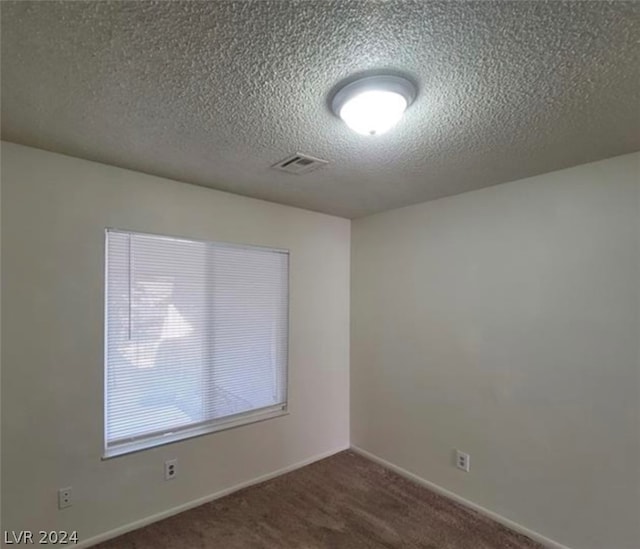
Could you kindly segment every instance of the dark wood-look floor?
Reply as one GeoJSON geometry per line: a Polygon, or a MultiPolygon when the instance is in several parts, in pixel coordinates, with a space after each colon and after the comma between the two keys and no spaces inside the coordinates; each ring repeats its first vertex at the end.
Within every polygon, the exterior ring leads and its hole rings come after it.
{"type": "Polygon", "coordinates": [[[125,548],[146,549],[176,548],[265,549],[351,549],[355,548],[452,549],[526,549],[543,547],[532,540],[402,477],[350,451],[346,451],[272,480],[256,485],[99,545],[101,549],[125,548]]]}

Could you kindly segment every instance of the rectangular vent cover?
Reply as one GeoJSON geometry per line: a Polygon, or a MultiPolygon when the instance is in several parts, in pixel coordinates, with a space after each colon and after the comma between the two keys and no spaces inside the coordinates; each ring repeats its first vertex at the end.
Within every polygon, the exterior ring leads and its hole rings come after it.
{"type": "Polygon", "coordinates": [[[322,167],[329,163],[328,161],[320,159],[300,153],[295,154],[273,165],[272,168],[288,173],[301,175],[312,171],[322,167]]]}

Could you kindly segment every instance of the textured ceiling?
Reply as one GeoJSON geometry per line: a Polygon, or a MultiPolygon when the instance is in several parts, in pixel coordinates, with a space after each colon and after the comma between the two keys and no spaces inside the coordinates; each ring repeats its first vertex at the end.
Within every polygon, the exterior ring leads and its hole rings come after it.
{"type": "Polygon", "coordinates": [[[309,1],[262,0],[235,2],[26,2],[2,2],[2,139],[245,195],[349,217],[357,216],[487,186],[640,149],[640,4],[636,2],[519,2],[309,1]],[[419,96],[398,126],[385,135],[373,138],[357,135],[331,114],[327,106],[328,95],[338,82],[356,73],[389,68],[409,75],[419,86],[419,96]],[[301,177],[270,170],[272,164],[298,150],[331,161],[327,167],[301,177]]]}

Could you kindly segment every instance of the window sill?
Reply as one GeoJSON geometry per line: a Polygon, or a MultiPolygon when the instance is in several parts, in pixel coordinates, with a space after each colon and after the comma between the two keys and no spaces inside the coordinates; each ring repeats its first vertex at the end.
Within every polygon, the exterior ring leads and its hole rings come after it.
{"type": "Polygon", "coordinates": [[[255,413],[244,414],[240,417],[234,417],[216,421],[211,423],[164,434],[143,440],[123,442],[105,449],[102,460],[105,460],[177,442],[218,432],[264,421],[271,419],[288,415],[289,413],[286,407],[270,411],[263,411],[255,413]]]}

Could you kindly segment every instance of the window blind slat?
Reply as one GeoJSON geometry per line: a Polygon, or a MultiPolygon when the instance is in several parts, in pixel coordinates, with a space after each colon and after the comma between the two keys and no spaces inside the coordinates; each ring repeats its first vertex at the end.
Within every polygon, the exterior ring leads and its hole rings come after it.
{"type": "Polygon", "coordinates": [[[286,408],[287,392],[288,287],[288,254],[281,251],[120,231],[106,232],[106,317],[105,430],[106,452],[135,439],[137,450],[146,437],[153,445],[160,434],[182,429],[186,432],[205,425],[223,424],[226,418],[238,418],[245,414],[253,420],[260,419],[260,409],[271,415],[274,408],[286,408]]]}

